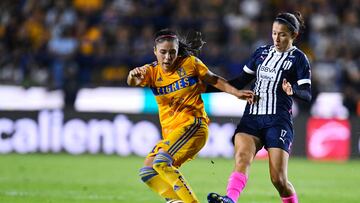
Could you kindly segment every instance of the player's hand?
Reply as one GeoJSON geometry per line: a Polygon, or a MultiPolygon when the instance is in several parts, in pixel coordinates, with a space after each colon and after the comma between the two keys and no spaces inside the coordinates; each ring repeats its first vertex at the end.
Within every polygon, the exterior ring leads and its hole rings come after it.
{"type": "Polygon", "coordinates": [[[250,103],[251,101],[252,103],[254,99],[254,95],[253,91],[249,90],[238,90],[235,96],[239,98],[239,99],[246,100],[250,103]]]}
{"type": "Polygon", "coordinates": [[[293,89],[291,84],[284,78],[283,80],[282,87],[284,91],[287,95],[293,95],[293,89]]]}
{"type": "Polygon", "coordinates": [[[132,78],[144,79],[144,77],[146,73],[146,69],[148,66],[149,65],[145,65],[141,67],[137,67],[132,70],[129,72],[129,76],[132,78]]]}
{"type": "Polygon", "coordinates": [[[249,104],[253,104],[258,102],[260,100],[260,96],[259,95],[255,95],[254,93],[254,95],[251,99],[247,99],[247,101],[249,104]]]}

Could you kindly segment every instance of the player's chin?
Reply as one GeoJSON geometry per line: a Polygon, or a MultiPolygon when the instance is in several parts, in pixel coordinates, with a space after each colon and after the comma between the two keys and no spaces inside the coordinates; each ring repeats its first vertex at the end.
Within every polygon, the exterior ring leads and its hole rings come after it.
{"type": "Polygon", "coordinates": [[[279,51],[284,51],[284,48],[280,45],[275,45],[276,49],[279,51]]]}
{"type": "Polygon", "coordinates": [[[170,63],[162,63],[162,66],[165,68],[170,68],[172,64],[170,63]]]}

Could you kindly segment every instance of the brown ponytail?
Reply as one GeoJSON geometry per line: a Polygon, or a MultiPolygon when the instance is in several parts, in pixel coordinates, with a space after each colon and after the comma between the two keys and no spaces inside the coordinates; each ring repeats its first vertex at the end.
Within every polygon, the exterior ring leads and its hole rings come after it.
{"type": "Polygon", "coordinates": [[[198,56],[200,52],[202,47],[205,43],[202,39],[202,35],[201,32],[197,32],[197,31],[189,33],[186,38],[181,37],[180,35],[173,31],[169,29],[165,29],[158,31],[155,35],[155,44],[160,43],[164,41],[168,41],[177,40],[179,44],[179,48],[178,53],[179,56],[187,56],[191,55],[198,56]]]}

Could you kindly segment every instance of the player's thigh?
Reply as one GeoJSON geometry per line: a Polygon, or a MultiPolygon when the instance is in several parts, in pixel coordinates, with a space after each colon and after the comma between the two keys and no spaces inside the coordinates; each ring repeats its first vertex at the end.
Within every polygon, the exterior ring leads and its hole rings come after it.
{"type": "Polygon", "coordinates": [[[191,135],[189,135],[187,139],[183,138],[178,140],[177,142],[169,151],[174,160],[174,161],[173,165],[177,167],[178,167],[188,160],[192,160],[204,146],[205,145],[208,138],[208,126],[204,124],[199,126],[191,135]]]}
{"type": "Polygon", "coordinates": [[[272,126],[266,129],[264,137],[264,144],[266,149],[271,148],[279,148],[284,150],[288,153],[291,149],[291,147],[293,140],[294,135],[292,127],[288,122],[283,120],[284,119],[278,119],[272,126]]]}
{"type": "Polygon", "coordinates": [[[148,155],[146,159],[146,163],[149,163],[151,159],[156,156],[159,152],[164,152],[170,155],[173,159],[173,164],[179,166],[184,162],[189,159],[195,156],[201,149],[205,145],[208,135],[208,128],[206,124],[199,122],[195,122],[195,123],[178,127],[168,134],[166,138],[158,142],[151,152],[148,155]]]}
{"type": "Polygon", "coordinates": [[[245,159],[252,160],[253,158],[260,149],[261,149],[262,145],[261,139],[257,137],[247,133],[239,132],[237,134],[236,132],[234,139],[235,149],[235,159],[245,159]]]}

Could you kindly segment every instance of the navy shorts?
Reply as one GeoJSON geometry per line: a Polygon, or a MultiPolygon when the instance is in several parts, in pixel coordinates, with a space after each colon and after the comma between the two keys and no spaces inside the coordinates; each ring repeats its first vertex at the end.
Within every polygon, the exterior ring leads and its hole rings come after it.
{"type": "MultiPolygon", "coordinates": [[[[237,133],[246,133],[258,137],[261,141],[265,149],[272,148],[281,148],[289,153],[292,145],[294,134],[293,130],[292,121],[290,118],[286,118],[276,115],[244,115],[241,120],[236,129],[234,135],[237,133]]],[[[233,140],[234,141],[234,136],[233,140]]]]}

